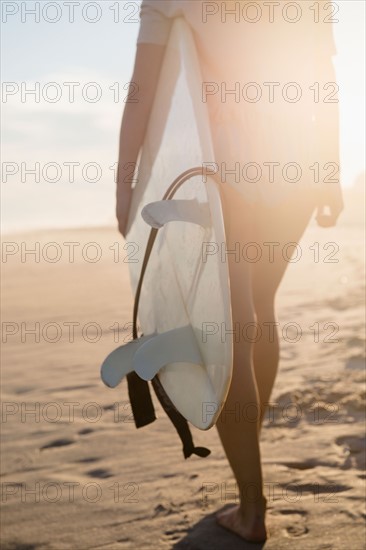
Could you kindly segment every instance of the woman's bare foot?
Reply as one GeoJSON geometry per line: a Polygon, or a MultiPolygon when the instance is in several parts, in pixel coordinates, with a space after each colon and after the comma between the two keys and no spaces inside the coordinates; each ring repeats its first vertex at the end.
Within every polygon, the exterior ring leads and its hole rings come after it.
{"type": "Polygon", "coordinates": [[[264,542],[267,538],[267,534],[264,519],[264,510],[258,510],[253,512],[250,518],[244,517],[239,505],[237,505],[217,513],[216,518],[217,523],[223,527],[233,532],[249,542],[257,543],[264,542]]]}

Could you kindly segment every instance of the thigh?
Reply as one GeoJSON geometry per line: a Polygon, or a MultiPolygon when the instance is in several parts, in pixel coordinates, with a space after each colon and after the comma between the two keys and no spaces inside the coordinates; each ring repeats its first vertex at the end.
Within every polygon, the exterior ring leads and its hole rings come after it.
{"type": "Polygon", "coordinates": [[[225,222],[227,254],[226,258],[229,264],[232,308],[234,320],[250,320],[253,316],[253,312],[264,311],[273,306],[274,296],[289,264],[288,260],[295,244],[299,242],[314,212],[316,205],[316,195],[311,190],[303,189],[275,206],[261,202],[251,203],[246,200],[243,195],[230,185],[222,185],[220,189],[225,222]]]}
{"type": "Polygon", "coordinates": [[[255,240],[262,253],[260,260],[252,264],[252,290],[255,309],[262,307],[265,303],[274,299],[275,294],[287,268],[291,254],[294,250],[295,245],[299,242],[314,212],[316,205],[316,198],[314,193],[310,190],[303,189],[281,203],[275,206],[266,205],[262,203],[258,203],[255,208],[254,223],[255,240]]]}
{"type": "Polygon", "coordinates": [[[244,199],[243,195],[230,185],[221,185],[220,188],[224,218],[225,223],[226,241],[226,248],[225,261],[227,261],[229,268],[231,299],[233,318],[233,322],[248,322],[253,320],[254,313],[251,278],[252,278],[252,265],[245,260],[242,252],[246,245],[254,240],[253,206],[244,199]]]}

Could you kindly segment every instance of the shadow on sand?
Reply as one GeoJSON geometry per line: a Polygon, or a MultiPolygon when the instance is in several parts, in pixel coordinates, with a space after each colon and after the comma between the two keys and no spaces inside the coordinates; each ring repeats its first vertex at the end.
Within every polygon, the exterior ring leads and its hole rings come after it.
{"type": "MultiPolygon", "coordinates": [[[[207,550],[208,547],[211,550],[259,550],[264,549],[265,543],[253,543],[247,542],[238,536],[223,528],[216,523],[215,512],[206,516],[195,524],[181,540],[171,547],[175,550],[207,550]]],[[[229,504],[222,508],[222,510],[233,506],[229,504]]]]}

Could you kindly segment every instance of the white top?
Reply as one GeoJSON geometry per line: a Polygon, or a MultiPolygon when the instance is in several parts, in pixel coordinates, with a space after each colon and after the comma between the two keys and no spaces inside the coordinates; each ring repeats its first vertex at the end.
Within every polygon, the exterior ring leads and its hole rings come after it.
{"type": "Polygon", "coordinates": [[[317,93],[321,101],[332,92],[332,88],[323,91],[323,83],[315,84],[319,79],[316,69],[316,60],[336,54],[331,21],[332,11],[330,2],[284,2],[242,1],[210,2],[202,0],[143,0],[141,7],[141,24],[137,42],[166,45],[173,19],[180,16],[185,18],[193,32],[202,73],[202,100],[208,103],[216,161],[222,168],[224,180],[243,192],[247,199],[254,200],[261,196],[272,202],[276,202],[287,193],[314,180],[314,172],[308,168],[318,161],[314,137],[314,99],[317,93]],[[226,170],[232,170],[240,167],[240,182],[237,173],[229,175],[226,170]]]}

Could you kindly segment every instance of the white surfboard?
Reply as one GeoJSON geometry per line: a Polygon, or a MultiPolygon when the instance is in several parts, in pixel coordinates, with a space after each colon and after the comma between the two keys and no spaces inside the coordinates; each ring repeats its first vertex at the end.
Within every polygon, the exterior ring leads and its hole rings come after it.
{"type": "Polygon", "coordinates": [[[214,425],[226,398],[231,380],[233,357],[232,325],[228,263],[222,260],[221,247],[225,245],[225,234],[219,187],[212,176],[196,176],[183,183],[171,200],[161,201],[171,182],[187,169],[215,162],[206,105],[201,101],[201,76],[192,33],[183,18],[177,18],[174,22],[167,47],[155,100],[142,150],[127,229],[127,240],[136,252],[130,255],[129,264],[132,288],[136,292],[147,241],[152,227],[159,228],[143,280],[138,312],[138,324],[143,336],[119,348],[110,354],[102,365],[102,379],[109,387],[114,387],[133,369],[143,380],[150,380],[157,374],[165,391],[177,409],[187,420],[200,429],[207,429],[214,425]]]}

